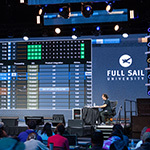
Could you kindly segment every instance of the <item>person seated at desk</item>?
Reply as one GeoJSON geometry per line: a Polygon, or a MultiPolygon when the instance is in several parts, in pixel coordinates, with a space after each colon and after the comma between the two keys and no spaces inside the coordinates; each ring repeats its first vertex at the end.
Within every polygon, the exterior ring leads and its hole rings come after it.
{"type": "Polygon", "coordinates": [[[104,105],[98,106],[94,106],[95,108],[99,108],[103,109],[100,113],[100,119],[102,124],[104,124],[106,121],[105,117],[106,115],[110,116],[108,115],[112,113],[112,112],[110,104],[110,101],[108,99],[108,95],[106,94],[102,94],[103,104],[104,105]]]}

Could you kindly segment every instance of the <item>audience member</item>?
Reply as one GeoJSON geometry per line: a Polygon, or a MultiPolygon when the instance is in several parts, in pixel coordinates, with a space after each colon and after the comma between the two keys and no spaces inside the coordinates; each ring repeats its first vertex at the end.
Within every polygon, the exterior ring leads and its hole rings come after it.
{"type": "Polygon", "coordinates": [[[4,123],[2,122],[0,122],[0,138],[7,137],[7,134],[4,129],[4,123]]]}
{"type": "Polygon", "coordinates": [[[68,139],[62,136],[65,130],[65,128],[63,124],[61,123],[59,123],[56,128],[54,133],[56,134],[48,138],[48,145],[47,145],[49,148],[49,144],[52,143],[53,143],[54,147],[60,147],[64,149],[65,150],[69,150],[69,144],[68,139]]]}
{"type": "Polygon", "coordinates": [[[41,137],[43,141],[43,143],[47,145],[47,141],[50,136],[54,135],[54,133],[53,133],[51,128],[51,124],[47,122],[44,126],[43,129],[38,131],[38,135],[41,136],[41,137]]]}
{"type": "Polygon", "coordinates": [[[42,141],[37,140],[37,134],[33,132],[29,134],[26,142],[24,142],[25,146],[25,150],[48,150],[47,146],[41,142],[42,141]]]}
{"type": "Polygon", "coordinates": [[[135,149],[136,149],[142,145],[140,144],[143,144],[142,138],[144,133],[145,133],[148,128],[149,127],[144,127],[141,132],[140,139],[140,140],[136,145],[135,149]]]}
{"type": "Polygon", "coordinates": [[[3,138],[1,138],[0,141],[0,150],[24,150],[25,148],[25,147],[24,143],[21,142],[15,138],[5,137],[3,138]]]}
{"type": "Polygon", "coordinates": [[[22,132],[18,135],[18,137],[21,142],[25,142],[26,141],[29,134],[34,132],[35,133],[37,134],[37,139],[41,141],[42,143],[42,138],[39,136],[35,130],[36,128],[36,121],[34,120],[30,120],[27,122],[28,128],[26,131],[22,132]]]}
{"type": "Polygon", "coordinates": [[[88,149],[89,150],[104,150],[102,149],[103,143],[103,135],[101,131],[97,131],[95,132],[94,132],[91,138],[92,148],[88,149]]]}
{"type": "Polygon", "coordinates": [[[118,150],[129,149],[127,148],[129,141],[128,137],[123,134],[124,133],[123,128],[120,124],[115,124],[113,128],[113,132],[112,133],[108,139],[109,140],[105,140],[103,145],[103,149],[107,150],[111,149],[118,150]]]}
{"type": "Polygon", "coordinates": [[[143,144],[141,144],[141,146],[135,150],[149,150],[150,148],[150,132],[145,132],[142,137],[143,144]]]}

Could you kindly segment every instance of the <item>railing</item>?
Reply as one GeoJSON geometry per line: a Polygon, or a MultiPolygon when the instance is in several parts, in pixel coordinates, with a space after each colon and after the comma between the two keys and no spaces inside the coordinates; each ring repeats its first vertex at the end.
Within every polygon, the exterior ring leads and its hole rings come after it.
{"type": "Polygon", "coordinates": [[[137,114],[137,102],[133,100],[127,100],[127,98],[124,102],[124,122],[126,127],[127,121],[127,113],[130,113],[129,117],[130,116],[130,117],[129,120],[130,118],[130,122],[133,114],[134,112],[136,116],[137,114]],[[129,110],[127,110],[127,109],[127,103],[129,103],[129,108],[128,106],[129,110]],[[133,108],[133,103],[135,107],[134,106],[134,111],[133,108]]]}
{"type": "Polygon", "coordinates": [[[121,117],[122,105],[120,105],[119,109],[116,115],[116,123],[120,123],[121,119],[121,117]]]}

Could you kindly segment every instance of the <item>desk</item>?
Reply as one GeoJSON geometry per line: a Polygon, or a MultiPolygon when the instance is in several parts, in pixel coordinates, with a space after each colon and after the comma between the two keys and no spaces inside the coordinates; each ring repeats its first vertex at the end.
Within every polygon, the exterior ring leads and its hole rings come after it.
{"type": "Polygon", "coordinates": [[[83,110],[83,117],[82,117],[85,124],[90,125],[95,125],[97,120],[99,124],[100,122],[100,113],[98,108],[94,108],[84,107],[83,110]]]}

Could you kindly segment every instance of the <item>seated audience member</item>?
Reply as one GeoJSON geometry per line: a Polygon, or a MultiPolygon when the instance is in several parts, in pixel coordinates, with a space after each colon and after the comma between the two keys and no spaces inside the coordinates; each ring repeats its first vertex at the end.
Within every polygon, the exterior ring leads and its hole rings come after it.
{"type": "Polygon", "coordinates": [[[0,122],[0,138],[7,137],[7,134],[4,129],[4,123],[2,122],[0,122]]]}
{"type": "Polygon", "coordinates": [[[25,146],[25,150],[48,150],[47,146],[41,142],[42,141],[37,140],[37,134],[33,132],[34,133],[31,133],[29,134],[26,142],[24,142],[25,146]]]}
{"type": "Polygon", "coordinates": [[[94,132],[91,138],[92,148],[88,149],[89,150],[104,150],[102,149],[103,145],[103,135],[101,131],[97,131],[95,132],[94,132]]]}
{"type": "Polygon", "coordinates": [[[103,149],[107,150],[111,149],[114,150],[112,149],[116,150],[114,149],[119,150],[123,150],[128,149],[128,145],[129,141],[128,137],[123,134],[124,131],[122,126],[119,124],[115,124],[113,128],[112,134],[110,136],[107,140],[105,140],[103,145],[103,149]],[[112,147],[114,148],[111,148],[112,147]]]}
{"type": "Polygon", "coordinates": [[[149,150],[150,148],[150,132],[145,132],[142,137],[143,144],[141,144],[141,146],[135,150],[149,150]]]}
{"type": "Polygon", "coordinates": [[[1,138],[0,141],[0,150],[24,150],[25,148],[25,147],[24,143],[20,142],[17,138],[5,137],[3,138],[1,138]]]}
{"type": "Polygon", "coordinates": [[[43,129],[38,131],[38,135],[41,136],[41,137],[43,141],[43,143],[47,145],[47,141],[50,136],[54,135],[54,133],[53,133],[51,128],[51,124],[47,122],[44,126],[43,129]]]}
{"type": "Polygon", "coordinates": [[[65,130],[65,128],[63,124],[61,123],[59,123],[56,128],[54,133],[56,134],[48,138],[48,145],[47,145],[49,148],[49,144],[52,143],[53,143],[54,149],[56,147],[60,147],[65,150],[69,150],[69,144],[68,139],[62,136],[65,130]]]}
{"type": "Polygon", "coordinates": [[[29,134],[34,132],[35,133],[37,134],[37,139],[41,141],[42,141],[42,139],[37,133],[35,130],[36,128],[36,121],[34,120],[30,120],[27,122],[28,128],[26,131],[22,132],[18,135],[18,137],[21,142],[25,142],[26,141],[29,134]]]}
{"type": "Polygon", "coordinates": [[[148,128],[149,127],[144,127],[141,132],[140,139],[140,140],[136,145],[135,149],[136,149],[141,146],[142,143],[143,145],[142,137],[144,133],[145,133],[148,128]]]}

